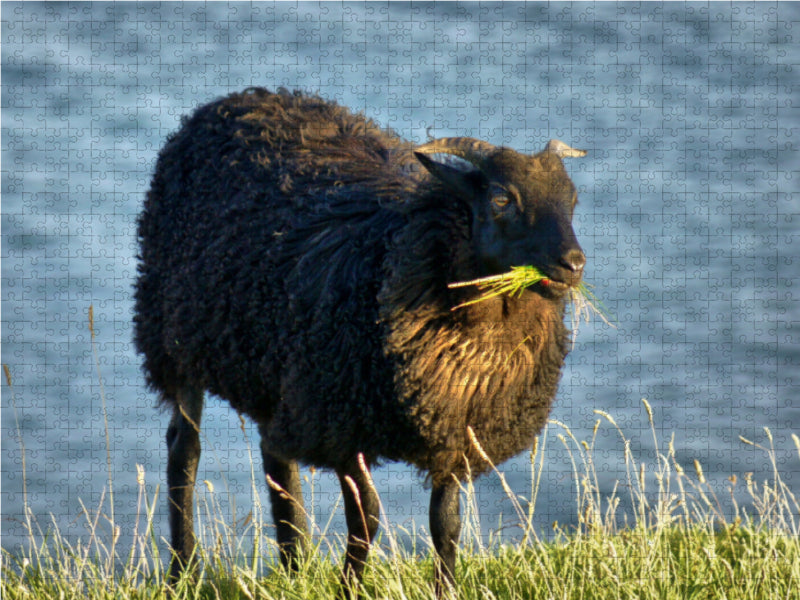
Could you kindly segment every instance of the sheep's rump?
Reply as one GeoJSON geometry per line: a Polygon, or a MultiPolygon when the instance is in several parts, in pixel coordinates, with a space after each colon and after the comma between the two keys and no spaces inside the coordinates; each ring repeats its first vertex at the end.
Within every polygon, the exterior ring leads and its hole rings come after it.
{"type": "Polygon", "coordinates": [[[405,220],[395,208],[416,180],[409,167],[412,160],[408,145],[367,119],[318,98],[254,89],[200,107],[168,141],[161,153],[139,224],[141,260],[136,292],[135,341],[144,358],[148,383],[170,404],[181,386],[201,388],[221,396],[259,422],[275,453],[324,466],[334,466],[364,450],[370,458],[403,455],[397,447],[413,443],[413,435],[393,395],[391,368],[381,348],[384,336],[376,302],[387,243],[405,220]]]}

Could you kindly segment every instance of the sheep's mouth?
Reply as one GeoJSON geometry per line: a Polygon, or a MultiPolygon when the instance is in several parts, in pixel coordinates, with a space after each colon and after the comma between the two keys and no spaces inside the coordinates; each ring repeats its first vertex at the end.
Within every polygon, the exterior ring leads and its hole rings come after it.
{"type": "Polygon", "coordinates": [[[560,273],[558,268],[552,269],[542,270],[544,277],[539,283],[541,286],[554,292],[567,292],[568,290],[581,287],[582,281],[582,272],[574,273],[568,271],[564,273],[560,273]]]}
{"type": "Polygon", "coordinates": [[[558,280],[549,277],[541,280],[539,283],[542,287],[551,291],[561,293],[565,292],[571,287],[575,287],[574,285],[558,280]]]}
{"type": "Polygon", "coordinates": [[[544,278],[541,283],[546,287],[548,287],[554,291],[566,291],[572,288],[576,288],[581,285],[583,273],[583,268],[575,269],[569,269],[557,264],[550,264],[539,270],[544,278]]]}

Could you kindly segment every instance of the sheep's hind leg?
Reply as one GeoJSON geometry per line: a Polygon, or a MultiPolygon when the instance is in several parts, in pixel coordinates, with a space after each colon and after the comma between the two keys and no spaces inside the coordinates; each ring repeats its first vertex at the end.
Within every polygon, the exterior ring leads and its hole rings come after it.
{"type": "Polygon", "coordinates": [[[167,430],[166,439],[168,453],[167,476],[169,503],[169,517],[173,555],[169,570],[169,582],[175,583],[192,558],[196,541],[193,524],[193,493],[201,450],[199,430],[203,407],[203,390],[186,387],[179,390],[174,400],[168,400],[173,407],[173,414],[167,430]]]}
{"type": "Polygon", "coordinates": [[[371,543],[377,532],[379,521],[379,500],[368,472],[363,471],[358,461],[353,461],[350,465],[337,471],[343,493],[348,534],[346,555],[343,571],[340,598],[357,598],[357,589],[361,579],[371,543]]]}
{"type": "Polygon", "coordinates": [[[434,545],[439,558],[435,562],[435,593],[437,599],[454,591],[455,560],[459,534],[461,528],[459,486],[454,479],[442,484],[433,486],[429,511],[430,527],[434,545]]]}
{"type": "Polygon", "coordinates": [[[307,521],[298,466],[295,461],[285,461],[270,453],[266,441],[262,435],[261,448],[265,475],[268,481],[273,521],[276,527],[277,538],[281,555],[281,564],[290,569],[296,569],[298,565],[298,557],[303,543],[308,537],[307,521]]]}

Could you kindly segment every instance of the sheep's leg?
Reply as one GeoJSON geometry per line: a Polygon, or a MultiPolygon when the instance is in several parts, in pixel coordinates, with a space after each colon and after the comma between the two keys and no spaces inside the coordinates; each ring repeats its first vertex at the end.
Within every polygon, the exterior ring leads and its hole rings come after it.
{"type": "Polygon", "coordinates": [[[296,569],[301,545],[308,535],[307,521],[305,511],[298,465],[295,461],[285,461],[271,454],[265,440],[262,435],[261,448],[265,475],[272,482],[268,482],[273,520],[276,527],[277,539],[281,554],[281,561],[284,566],[290,569],[296,569]]]}
{"type": "Polygon", "coordinates": [[[179,577],[183,569],[187,567],[194,551],[196,541],[193,525],[193,492],[201,450],[199,432],[199,428],[203,407],[203,391],[187,387],[180,389],[173,403],[173,414],[167,430],[166,438],[168,454],[167,476],[169,503],[169,517],[172,548],[174,553],[169,570],[169,580],[174,583],[179,577]]]}
{"type": "Polygon", "coordinates": [[[455,479],[444,484],[433,486],[429,510],[430,528],[434,545],[438,555],[435,568],[435,593],[437,598],[442,598],[448,590],[454,590],[455,563],[457,546],[461,527],[459,487],[455,479]]]}
{"type": "Polygon", "coordinates": [[[344,598],[356,598],[358,585],[361,579],[372,540],[377,532],[379,521],[379,500],[368,473],[364,472],[355,460],[348,468],[337,470],[343,493],[348,534],[346,557],[344,564],[340,596],[344,598]]]}

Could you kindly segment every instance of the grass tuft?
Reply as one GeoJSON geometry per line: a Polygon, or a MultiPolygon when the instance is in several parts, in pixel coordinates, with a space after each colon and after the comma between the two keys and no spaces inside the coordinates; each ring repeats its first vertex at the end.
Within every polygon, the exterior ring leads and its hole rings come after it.
{"type": "MultiPolygon", "coordinates": [[[[450,289],[474,286],[481,292],[478,296],[455,306],[451,310],[453,311],[504,295],[511,297],[518,297],[528,288],[538,284],[546,286],[552,285],[552,281],[536,267],[530,266],[512,266],[510,271],[496,275],[484,277],[467,281],[448,283],[450,289]]],[[[596,296],[591,290],[592,285],[581,282],[578,286],[568,288],[569,299],[572,307],[571,320],[572,324],[573,338],[576,334],[581,320],[589,321],[592,315],[596,315],[606,324],[613,327],[610,321],[605,308],[596,296]]]]}
{"type": "MultiPolygon", "coordinates": [[[[502,472],[493,466],[493,471],[514,506],[511,525],[520,529],[513,545],[494,535],[484,539],[478,501],[471,480],[463,483],[463,528],[457,566],[457,589],[459,599],[595,598],[652,599],[661,598],[795,598],[800,582],[800,504],[776,469],[759,485],[749,473],[743,478],[751,502],[735,506],[733,518],[726,519],[709,481],[697,467],[685,469],[679,464],[671,439],[665,446],[658,440],[649,405],[644,405],[655,445],[652,462],[633,456],[632,443],[609,414],[601,411],[590,440],[578,440],[567,425],[551,420],[530,454],[532,485],[528,499],[511,490],[502,472]],[[554,525],[550,537],[540,531],[534,504],[549,452],[565,453],[573,465],[575,526],[554,525]],[[599,492],[595,443],[604,425],[622,438],[627,475],[624,482],[606,497],[599,492]],[[562,449],[547,448],[548,436],[558,444],[562,449]]],[[[271,537],[272,528],[255,515],[243,521],[227,517],[214,487],[198,484],[198,578],[187,574],[169,591],[165,584],[167,558],[160,555],[153,520],[154,506],[163,500],[138,466],[140,515],[130,551],[117,548],[113,533],[103,534],[98,524],[107,519],[109,495],[104,493],[94,509],[80,504],[90,539],[72,545],[63,539],[54,520],[44,534],[31,514],[28,549],[12,553],[4,548],[0,557],[0,596],[9,600],[62,598],[115,599],[322,599],[336,596],[346,537],[312,525],[313,535],[299,561],[299,571],[291,574],[280,566],[277,542],[271,537]]],[[[384,522],[367,565],[362,591],[364,599],[432,599],[433,549],[428,535],[407,531],[384,522]],[[397,544],[397,537],[410,540],[410,544],[397,544]]],[[[766,452],[773,465],[778,464],[774,447],[745,442],[766,452]]],[[[475,447],[481,446],[474,432],[468,432],[475,447]]],[[[729,478],[731,498],[738,478],[729,478]]]]}
{"type": "Polygon", "coordinates": [[[510,271],[496,275],[484,277],[467,281],[451,283],[447,285],[450,289],[472,286],[477,287],[482,293],[476,297],[454,307],[450,310],[455,310],[494,298],[503,295],[515,296],[519,297],[525,289],[539,283],[549,285],[550,279],[534,266],[512,266],[510,271]]]}
{"type": "MultiPolygon", "coordinates": [[[[495,534],[484,540],[478,500],[471,480],[463,483],[463,525],[455,579],[459,599],[649,599],[676,598],[744,600],[766,598],[797,598],[800,587],[800,501],[782,478],[779,468],[798,469],[786,460],[779,461],[771,433],[765,428],[766,445],[742,438],[740,442],[767,455],[772,469],[767,474],[744,473],[743,486],[734,474],[728,480],[733,513],[728,517],[698,460],[686,469],[678,460],[673,441],[661,442],[649,402],[642,400],[647,426],[633,428],[645,439],[630,440],[610,413],[600,410],[590,439],[580,441],[566,424],[552,420],[536,440],[530,453],[531,485],[527,498],[512,490],[502,472],[492,464],[492,472],[511,501],[517,542],[509,545],[495,534]],[[546,457],[552,452],[568,457],[572,468],[575,526],[554,525],[551,536],[542,533],[535,501],[550,466],[546,457]],[[601,494],[598,473],[609,459],[594,448],[604,427],[622,440],[625,479],[608,494],[601,494]],[[636,456],[632,450],[650,437],[650,455],[636,456]]],[[[63,538],[55,518],[43,529],[25,500],[26,547],[0,552],[0,596],[5,600],[86,599],[90,600],[277,599],[328,600],[336,595],[346,539],[314,521],[315,471],[305,481],[311,489],[310,538],[304,546],[297,573],[290,573],[280,566],[278,546],[258,499],[265,491],[250,453],[254,511],[243,520],[227,514],[212,485],[197,485],[198,577],[188,573],[170,589],[165,585],[169,556],[159,555],[159,536],[154,525],[155,506],[163,501],[141,466],[137,465],[138,500],[131,549],[119,548],[120,533],[111,506],[111,490],[103,490],[96,507],[79,506],[88,536],[72,544],[63,538]]],[[[433,551],[431,537],[387,523],[384,518],[366,568],[362,598],[419,600],[433,598],[433,551]]],[[[15,405],[10,368],[4,366],[6,381],[15,405]]],[[[481,442],[471,429],[467,435],[480,453],[481,442]]],[[[800,437],[791,436],[800,459],[800,437]]]]}

